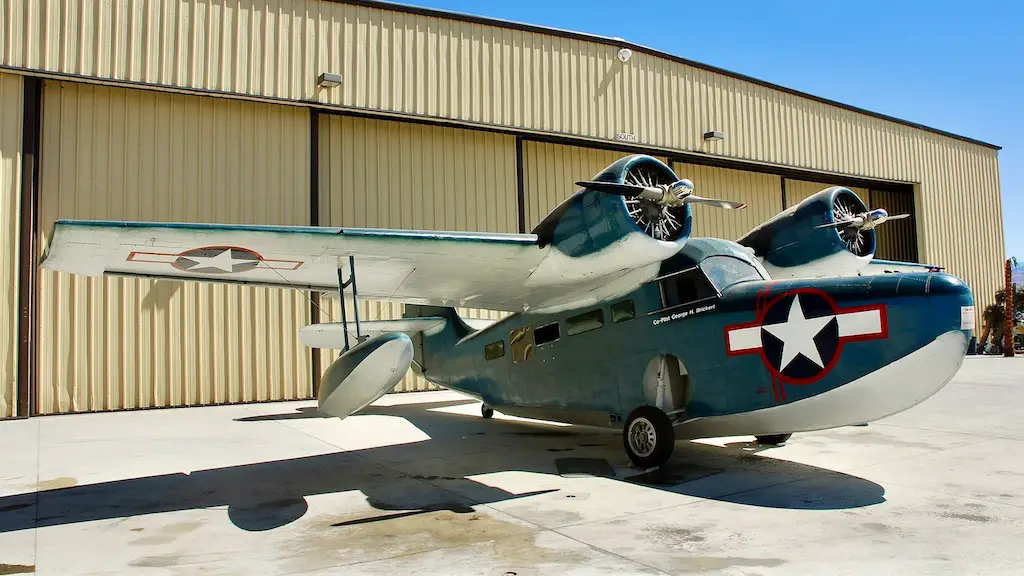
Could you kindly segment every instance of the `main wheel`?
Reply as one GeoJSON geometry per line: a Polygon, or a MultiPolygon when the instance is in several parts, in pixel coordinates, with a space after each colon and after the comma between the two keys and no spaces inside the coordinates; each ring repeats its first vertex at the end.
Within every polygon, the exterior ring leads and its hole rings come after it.
{"type": "Polygon", "coordinates": [[[481,405],[481,416],[486,419],[492,418],[494,414],[494,410],[485,404],[481,405]]]}
{"type": "Polygon", "coordinates": [[[759,444],[766,445],[783,445],[793,434],[775,434],[773,435],[766,435],[756,436],[756,439],[759,444]]]}
{"type": "Polygon", "coordinates": [[[670,458],[675,446],[674,430],[668,416],[661,410],[652,406],[642,406],[632,411],[627,418],[623,431],[623,439],[625,450],[633,463],[644,470],[662,465],[670,458]]]}

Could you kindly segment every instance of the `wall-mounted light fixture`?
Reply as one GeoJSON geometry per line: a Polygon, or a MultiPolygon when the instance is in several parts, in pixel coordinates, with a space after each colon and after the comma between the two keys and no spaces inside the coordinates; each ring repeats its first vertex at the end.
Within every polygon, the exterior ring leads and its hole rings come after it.
{"type": "Polygon", "coordinates": [[[718,141],[724,139],[725,135],[723,132],[717,131],[710,131],[703,134],[703,139],[706,141],[718,141]]]}
{"type": "Polygon", "coordinates": [[[323,88],[331,88],[339,86],[342,82],[342,76],[339,74],[325,72],[318,77],[317,84],[323,88]]]}
{"type": "Polygon", "coordinates": [[[621,48],[617,54],[617,58],[623,63],[625,63],[631,58],[632,52],[629,48],[621,48]]]}

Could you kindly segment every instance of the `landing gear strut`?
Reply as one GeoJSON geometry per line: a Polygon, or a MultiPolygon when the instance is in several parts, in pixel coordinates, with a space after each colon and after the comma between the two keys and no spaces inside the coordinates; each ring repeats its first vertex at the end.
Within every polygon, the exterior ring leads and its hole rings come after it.
{"type": "Polygon", "coordinates": [[[652,406],[641,406],[632,411],[627,418],[623,430],[623,442],[627,453],[633,463],[640,468],[645,469],[656,467],[665,463],[671,456],[675,446],[674,429],[668,416],[661,410],[652,406]]]}
{"type": "Polygon", "coordinates": [[[481,404],[481,415],[484,419],[488,419],[492,418],[494,414],[494,410],[485,404],[481,404]]]}
{"type": "Polygon", "coordinates": [[[759,444],[766,445],[774,445],[776,446],[784,444],[793,434],[775,434],[773,435],[766,435],[756,436],[756,439],[759,444]]]}

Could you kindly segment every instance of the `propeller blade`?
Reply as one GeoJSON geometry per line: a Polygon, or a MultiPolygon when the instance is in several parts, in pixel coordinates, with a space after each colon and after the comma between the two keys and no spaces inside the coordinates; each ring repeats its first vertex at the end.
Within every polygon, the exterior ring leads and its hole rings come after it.
{"type": "Polygon", "coordinates": [[[692,195],[689,195],[682,198],[682,203],[700,203],[727,209],[742,209],[746,207],[745,203],[717,199],[705,198],[692,195]]]}
{"type": "Polygon", "coordinates": [[[815,229],[832,228],[836,228],[844,226],[857,226],[857,220],[843,220],[824,224],[816,226],[815,229]]]}
{"type": "Polygon", "coordinates": [[[635,196],[647,190],[646,187],[627,184],[595,181],[578,181],[575,185],[588,188],[602,192],[625,196],[635,196]]]}
{"type": "Polygon", "coordinates": [[[600,192],[613,194],[628,197],[639,197],[656,202],[662,201],[665,196],[665,190],[657,187],[645,186],[595,181],[580,181],[575,184],[583,187],[592,189],[600,192]]]}

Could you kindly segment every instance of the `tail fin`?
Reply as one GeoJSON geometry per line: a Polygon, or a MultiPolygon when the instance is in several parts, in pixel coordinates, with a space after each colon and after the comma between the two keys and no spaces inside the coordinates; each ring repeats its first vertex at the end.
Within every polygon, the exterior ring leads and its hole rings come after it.
{"type": "MultiPolygon", "coordinates": [[[[431,362],[431,351],[439,353],[454,346],[459,340],[481,328],[494,322],[493,320],[462,319],[453,307],[446,307],[406,304],[402,319],[366,321],[360,322],[360,332],[365,337],[373,337],[383,333],[402,332],[410,337],[414,346],[414,371],[427,370],[431,362]]],[[[341,323],[321,323],[303,327],[299,331],[300,342],[312,348],[343,349],[345,340],[345,326],[341,323]]],[[[349,339],[352,344],[356,344],[354,322],[349,322],[347,326],[349,339]]]]}
{"type": "Polygon", "coordinates": [[[404,319],[412,319],[437,318],[444,319],[448,325],[443,327],[453,331],[457,339],[461,339],[474,331],[457,313],[454,307],[444,307],[424,305],[406,304],[403,316],[404,319]]]}
{"type": "Polygon", "coordinates": [[[466,323],[457,313],[455,308],[423,305],[406,304],[403,316],[406,320],[428,318],[445,320],[443,326],[439,329],[421,332],[411,336],[414,347],[414,364],[416,371],[429,372],[433,366],[436,357],[432,358],[433,353],[439,353],[454,347],[457,342],[475,330],[466,323]]]}

